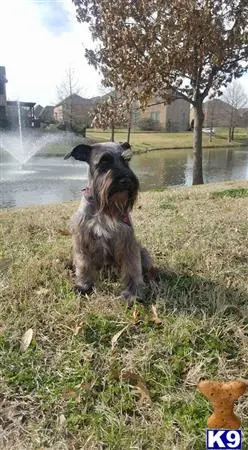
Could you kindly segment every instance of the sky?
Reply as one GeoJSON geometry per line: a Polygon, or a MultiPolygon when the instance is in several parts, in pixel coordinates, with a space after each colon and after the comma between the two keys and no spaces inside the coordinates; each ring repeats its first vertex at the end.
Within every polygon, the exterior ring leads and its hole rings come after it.
{"type": "Polygon", "coordinates": [[[8,82],[6,86],[8,100],[33,101],[42,105],[54,104],[58,101],[57,88],[64,80],[66,70],[70,67],[74,70],[75,78],[79,80],[79,86],[82,90],[82,96],[89,97],[99,94],[101,76],[89,64],[84,56],[85,48],[92,45],[90,33],[84,24],[79,24],[76,19],[75,8],[71,0],[0,0],[0,65],[6,66],[6,74],[8,82]]]}
{"type": "MultiPolygon", "coordinates": [[[[9,100],[33,101],[42,105],[54,104],[58,101],[57,88],[64,80],[66,70],[70,67],[74,70],[75,76],[81,89],[81,96],[90,97],[101,93],[100,84],[101,77],[92,66],[89,66],[84,56],[85,48],[92,46],[91,36],[86,25],[78,23],[76,19],[75,8],[71,0],[0,0],[0,65],[6,66],[7,84],[7,96],[9,100]]],[[[240,80],[248,95],[248,74],[240,80]]]]}

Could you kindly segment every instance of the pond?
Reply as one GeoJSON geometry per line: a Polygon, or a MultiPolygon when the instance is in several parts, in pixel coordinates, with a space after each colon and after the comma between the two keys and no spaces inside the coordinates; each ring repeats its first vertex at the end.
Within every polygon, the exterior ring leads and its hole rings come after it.
{"type": "MultiPolygon", "coordinates": [[[[87,184],[87,164],[69,160],[65,161],[62,157],[33,157],[22,170],[12,163],[7,162],[0,164],[1,179],[0,184],[0,207],[20,207],[32,205],[60,202],[70,200],[80,200],[80,188],[87,184]]],[[[192,185],[192,171],[193,159],[191,150],[160,150],[134,156],[131,163],[132,168],[139,177],[142,190],[178,185],[192,185]]],[[[248,180],[248,147],[240,149],[216,149],[204,150],[203,154],[204,174],[204,182],[209,183],[230,180],[248,180]]]]}

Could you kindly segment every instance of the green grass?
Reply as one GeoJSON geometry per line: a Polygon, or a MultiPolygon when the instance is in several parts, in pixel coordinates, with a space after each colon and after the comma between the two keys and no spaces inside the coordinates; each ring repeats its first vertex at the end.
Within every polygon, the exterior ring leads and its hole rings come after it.
{"type": "Polygon", "coordinates": [[[212,195],[213,198],[226,198],[224,197],[238,198],[247,197],[248,195],[248,189],[246,188],[241,188],[237,189],[233,188],[235,189],[229,189],[221,191],[213,192],[212,195]]]}
{"type": "MultiPolygon", "coordinates": [[[[193,136],[192,132],[171,133],[159,132],[142,132],[134,130],[131,135],[131,142],[134,152],[137,153],[144,152],[155,149],[183,149],[192,148],[193,136]]],[[[234,141],[228,145],[227,140],[227,129],[218,129],[216,134],[213,138],[212,142],[209,142],[209,138],[207,135],[203,135],[203,148],[219,148],[240,147],[248,145],[248,134],[246,129],[237,129],[236,132],[234,141]]],[[[52,143],[48,144],[45,148],[41,150],[40,155],[55,156],[64,156],[72,146],[79,144],[83,139],[79,136],[72,136],[70,145],[68,142],[52,143]]],[[[90,142],[102,142],[111,140],[111,135],[110,131],[104,131],[91,129],[87,129],[87,137],[90,142]]],[[[126,141],[127,137],[127,130],[116,129],[115,140],[121,142],[126,141]]]]}
{"type": "MultiPolygon", "coordinates": [[[[247,376],[248,353],[247,344],[247,319],[248,199],[245,195],[212,197],[214,192],[248,191],[247,183],[224,183],[220,185],[166,190],[141,194],[133,215],[137,237],[148,247],[161,274],[159,280],[150,286],[147,299],[154,302],[163,324],[159,327],[152,323],[150,310],[139,304],[140,322],[133,324],[134,308],[128,309],[116,299],[122,289],[118,281],[101,276],[97,283],[95,292],[89,297],[80,298],[73,292],[73,277],[66,265],[71,249],[71,239],[58,231],[66,227],[70,216],[77,206],[74,202],[0,212],[1,235],[0,367],[1,391],[0,448],[7,449],[133,449],[157,449],[200,450],[204,449],[206,421],[211,409],[209,403],[197,390],[197,384],[201,378],[234,379],[247,376]],[[134,387],[134,379],[124,379],[119,375],[124,372],[138,373],[145,383],[151,398],[151,404],[142,403],[134,387]],[[20,352],[20,342],[25,330],[33,328],[34,337],[26,352],[20,352]],[[114,347],[110,344],[113,336],[129,324],[114,347]]],[[[241,418],[246,440],[248,423],[247,395],[240,400],[237,410],[241,418]]]]}
{"type": "MultiPolygon", "coordinates": [[[[146,132],[134,131],[131,135],[131,143],[135,152],[145,151],[153,149],[175,149],[179,148],[183,149],[188,148],[192,148],[193,136],[192,132],[171,133],[161,132],[146,132]]],[[[218,129],[212,139],[212,142],[209,142],[209,138],[207,135],[203,135],[203,148],[227,147],[248,145],[248,134],[246,129],[237,129],[236,132],[234,141],[230,144],[227,143],[227,138],[228,134],[226,129],[218,129]]],[[[111,136],[110,131],[91,130],[87,130],[87,137],[91,139],[95,139],[99,141],[109,141],[111,136]]],[[[124,130],[117,130],[115,137],[115,141],[125,141],[127,138],[127,132],[124,130]]]]}

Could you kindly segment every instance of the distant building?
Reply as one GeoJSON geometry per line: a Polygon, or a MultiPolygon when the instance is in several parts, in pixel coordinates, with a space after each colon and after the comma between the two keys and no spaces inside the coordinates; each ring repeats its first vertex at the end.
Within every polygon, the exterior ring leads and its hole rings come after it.
{"type": "Polygon", "coordinates": [[[35,106],[34,110],[35,118],[38,119],[39,119],[39,118],[41,114],[44,109],[41,105],[39,105],[39,104],[35,106]]]}
{"type": "Polygon", "coordinates": [[[54,107],[50,105],[46,105],[42,110],[39,116],[39,118],[40,122],[45,124],[46,125],[51,124],[55,122],[54,117],[54,107]]]}
{"type": "Polygon", "coordinates": [[[186,101],[182,99],[178,98],[172,99],[171,103],[164,102],[157,98],[150,101],[150,106],[148,106],[144,112],[138,109],[134,112],[134,126],[139,126],[139,122],[143,119],[151,119],[159,123],[160,129],[169,132],[181,132],[189,130],[190,118],[190,104],[186,101]]]}
{"type": "Polygon", "coordinates": [[[248,127],[248,108],[240,108],[239,111],[240,116],[241,120],[241,126],[244,127],[248,127]]]}
{"type": "Polygon", "coordinates": [[[63,125],[67,128],[75,128],[80,127],[89,126],[90,122],[89,114],[92,110],[95,103],[95,99],[91,99],[83,98],[77,94],[73,94],[66,98],[56,105],[53,110],[53,115],[55,122],[63,125]]]}
{"type": "Polygon", "coordinates": [[[4,66],[0,66],[0,127],[7,128],[14,128],[18,127],[19,117],[19,112],[21,117],[23,127],[34,127],[35,123],[34,108],[35,102],[27,102],[19,101],[21,102],[13,101],[8,101],[6,94],[6,85],[7,81],[6,76],[6,71],[4,66]]]}
{"type": "Polygon", "coordinates": [[[208,101],[203,104],[204,114],[204,127],[229,127],[232,115],[232,123],[236,126],[240,126],[240,127],[248,125],[247,118],[246,113],[247,115],[248,108],[237,109],[233,107],[224,101],[220,99],[215,99],[208,101]],[[247,123],[247,125],[244,124],[247,123]]]}
{"type": "Polygon", "coordinates": [[[7,102],[6,95],[6,83],[7,83],[5,67],[4,66],[0,66],[0,127],[4,127],[6,124],[6,100],[7,102]]]}

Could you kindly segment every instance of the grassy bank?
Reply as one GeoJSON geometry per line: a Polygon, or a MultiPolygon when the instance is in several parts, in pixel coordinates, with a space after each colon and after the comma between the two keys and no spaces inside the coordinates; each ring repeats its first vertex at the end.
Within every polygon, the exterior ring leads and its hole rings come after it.
{"type": "MultiPolygon", "coordinates": [[[[80,299],[73,291],[73,279],[65,264],[70,252],[71,240],[63,231],[76,204],[70,203],[1,212],[1,273],[0,352],[1,406],[0,433],[0,449],[148,449],[202,450],[205,446],[205,427],[211,406],[196,390],[197,383],[202,377],[226,379],[247,377],[248,357],[247,337],[248,315],[247,261],[248,257],[248,183],[225,184],[146,193],[141,195],[133,215],[137,236],[150,250],[161,271],[160,281],[152,285],[148,296],[156,305],[161,325],[152,322],[150,309],[139,306],[128,311],[117,299],[121,287],[115,280],[103,279],[98,282],[95,292],[88,298],[80,299]],[[20,344],[23,333],[32,327],[34,335],[31,343],[25,351],[21,351],[20,344]],[[117,333],[124,329],[118,339],[117,333]]],[[[246,429],[248,425],[248,397],[244,396],[239,403],[238,412],[246,429]]]]}
{"type": "MultiPolygon", "coordinates": [[[[134,153],[139,153],[157,149],[183,149],[192,148],[192,143],[193,137],[192,132],[173,133],[157,132],[145,132],[133,131],[131,135],[131,142],[134,153]]],[[[246,129],[237,129],[234,141],[228,144],[227,141],[227,129],[218,129],[215,136],[214,135],[211,143],[209,140],[209,136],[203,134],[203,148],[233,148],[237,147],[248,146],[248,134],[246,129]]],[[[64,143],[52,143],[39,153],[42,155],[53,156],[63,156],[68,150],[68,142],[64,143]]],[[[87,131],[87,137],[90,142],[102,142],[111,140],[111,135],[110,131],[93,130],[89,129],[87,131]]],[[[115,141],[126,141],[127,137],[127,130],[122,130],[118,129],[115,134],[115,141]]],[[[82,141],[81,136],[76,136],[74,139],[73,136],[71,145],[76,145],[82,141]]]]}
{"type": "MultiPolygon", "coordinates": [[[[142,132],[134,131],[131,135],[131,143],[135,152],[145,151],[153,149],[179,149],[192,148],[192,144],[193,136],[192,132],[173,133],[157,132],[142,132]]],[[[209,141],[209,136],[203,134],[203,148],[234,147],[248,145],[248,134],[246,129],[237,129],[234,141],[228,145],[227,138],[228,134],[226,129],[218,129],[212,139],[212,142],[209,141]]],[[[98,140],[109,140],[111,135],[109,131],[87,130],[87,137],[98,140]]],[[[122,141],[127,139],[127,132],[124,130],[117,130],[115,137],[115,141],[122,141]]]]}

